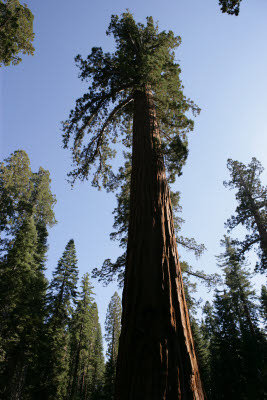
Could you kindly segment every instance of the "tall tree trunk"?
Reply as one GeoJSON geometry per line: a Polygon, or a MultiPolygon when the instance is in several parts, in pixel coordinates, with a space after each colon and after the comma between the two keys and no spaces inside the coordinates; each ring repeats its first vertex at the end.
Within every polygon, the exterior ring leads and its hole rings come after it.
{"type": "Polygon", "coordinates": [[[160,149],[160,139],[152,93],[148,88],[146,92],[136,91],[134,97],[133,145],[132,164],[130,217],[125,282],[123,297],[122,327],[117,365],[116,400],[153,400],[204,399],[191,331],[188,311],[185,298],[174,230],[170,195],[167,183],[163,159],[160,149]]]}

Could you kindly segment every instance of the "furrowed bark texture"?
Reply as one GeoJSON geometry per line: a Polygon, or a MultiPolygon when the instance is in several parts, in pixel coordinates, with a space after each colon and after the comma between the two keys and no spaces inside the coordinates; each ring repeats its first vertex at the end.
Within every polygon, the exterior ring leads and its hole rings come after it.
{"type": "Polygon", "coordinates": [[[123,304],[122,325],[118,358],[116,385],[116,400],[153,400],[204,399],[200,377],[196,358],[183,286],[174,231],[171,203],[163,159],[160,153],[160,139],[152,93],[148,89],[146,93],[136,92],[134,98],[133,146],[131,188],[131,207],[123,304]]]}

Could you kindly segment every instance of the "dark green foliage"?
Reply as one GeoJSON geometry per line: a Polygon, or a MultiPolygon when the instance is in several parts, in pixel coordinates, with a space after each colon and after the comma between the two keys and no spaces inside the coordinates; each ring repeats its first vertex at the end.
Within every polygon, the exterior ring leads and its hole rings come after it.
{"type": "Polygon", "coordinates": [[[64,251],[53,274],[53,278],[50,285],[49,298],[49,310],[51,315],[50,320],[59,320],[63,327],[68,322],[71,314],[71,308],[73,300],[77,297],[77,289],[78,275],[76,251],[74,241],[72,238],[66,246],[64,251]]]}
{"type": "Polygon", "coordinates": [[[77,302],[77,306],[70,323],[70,357],[69,380],[68,399],[83,399],[85,398],[92,381],[92,361],[94,358],[94,354],[92,350],[96,340],[96,325],[95,306],[93,302],[93,288],[90,283],[88,273],[82,278],[80,298],[77,302]]]}
{"type": "Polygon", "coordinates": [[[36,372],[38,358],[39,342],[43,327],[45,312],[44,312],[47,283],[43,273],[43,270],[38,252],[38,237],[33,217],[28,217],[23,223],[18,231],[13,244],[1,264],[0,277],[0,316],[1,360],[0,366],[1,382],[0,386],[3,399],[16,399],[21,397],[25,391],[25,384],[28,384],[28,392],[33,384],[33,376],[36,372]]]}
{"type": "Polygon", "coordinates": [[[76,301],[78,276],[77,261],[74,240],[69,241],[55,271],[47,293],[48,283],[44,275],[47,246],[47,225],[51,226],[56,222],[52,208],[56,198],[51,194],[49,172],[40,168],[37,174],[32,172],[27,154],[23,151],[16,151],[0,165],[0,205],[1,209],[0,220],[1,242],[0,275],[0,396],[2,400],[61,399],[82,399],[99,400],[103,397],[104,363],[101,329],[99,324],[97,307],[93,300],[93,294],[88,275],[83,276],[80,300],[76,301]]]}
{"type": "Polygon", "coordinates": [[[211,375],[210,360],[209,341],[205,333],[205,327],[203,323],[199,326],[196,320],[191,317],[190,319],[191,321],[192,335],[193,333],[196,354],[199,368],[201,376],[203,386],[208,399],[210,395],[210,384],[211,386],[210,379],[211,375]]]}
{"type": "Polygon", "coordinates": [[[131,124],[133,113],[132,103],[135,91],[139,90],[144,91],[148,87],[152,88],[158,120],[161,130],[162,150],[164,154],[166,166],[169,173],[170,181],[174,181],[175,175],[180,173],[187,156],[187,133],[193,129],[193,121],[189,119],[185,115],[187,111],[199,112],[198,107],[191,101],[185,98],[182,91],[183,88],[179,77],[180,67],[174,60],[174,50],[180,45],[181,39],[174,36],[173,32],[158,32],[158,28],[154,23],[152,17],[147,18],[147,25],[136,23],[130,13],[126,11],[120,20],[118,16],[112,16],[107,34],[114,36],[116,43],[116,51],[112,54],[103,52],[101,48],[93,48],[91,53],[84,61],[80,56],[76,56],[76,61],[80,68],[80,78],[89,82],[88,93],[76,101],[76,108],[70,112],[69,120],[63,123],[63,139],[65,148],[71,144],[74,164],[78,167],[69,175],[74,179],[87,179],[91,168],[95,166],[95,171],[93,175],[93,185],[99,186],[101,182],[106,187],[108,183],[113,177],[111,166],[107,161],[115,156],[115,151],[111,145],[119,138],[127,148],[131,145],[131,124]]]}
{"type": "Polygon", "coordinates": [[[100,400],[103,396],[104,369],[103,343],[101,328],[98,317],[98,310],[97,305],[95,302],[93,305],[93,318],[92,318],[94,326],[94,342],[92,348],[91,358],[91,362],[89,367],[91,371],[91,379],[89,387],[89,396],[90,400],[100,400]]]}
{"type": "Polygon", "coordinates": [[[33,55],[35,50],[32,44],[34,39],[33,26],[33,21],[34,17],[26,4],[22,5],[20,4],[19,0],[1,0],[0,3],[0,64],[7,66],[11,64],[15,65],[20,63],[22,60],[19,55],[21,54],[29,54],[33,55]]]}
{"type": "Polygon", "coordinates": [[[230,15],[234,15],[238,16],[240,8],[240,4],[242,0],[219,0],[219,3],[221,7],[221,9],[223,13],[227,13],[230,15]]]}
{"type": "Polygon", "coordinates": [[[37,174],[31,171],[29,158],[25,152],[20,150],[15,152],[0,165],[0,231],[1,235],[0,246],[0,314],[1,324],[0,333],[1,345],[0,354],[2,387],[4,391],[3,396],[16,396],[23,396],[30,399],[34,394],[39,381],[39,372],[44,332],[45,308],[45,302],[47,283],[44,274],[47,246],[47,225],[51,226],[56,222],[53,211],[55,199],[50,190],[50,183],[49,172],[40,168],[37,174]]]}
{"type": "Polygon", "coordinates": [[[236,215],[227,220],[226,226],[231,230],[239,225],[243,225],[247,229],[248,233],[243,241],[236,240],[235,243],[237,246],[240,257],[254,246],[257,246],[257,251],[260,261],[256,266],[256,270],[263,272],[267,269],[267,188],[262,185],[260,181],[260,175],[263,171],[263,167],[256,158],[252,158],[252,161],[247,166],[239,162],[228,159],[227,166],[230,172],[231,178],[230,182],[224,182],[225,186],[231,189],[237,189],[237,192],[235,196],[238,203],[236,210],[236,215]]]}
{"type": "Polygon", "coordinates": [[[122,311],[121,300],[117,292],[115,292],[110,301],[107,312],[106,316],[105,325],[105,338],[108,346],[107,353],[107,359],[105,373],[105,394],[106,398],[111,400],[114,399],[115,382],[116,372],[116,367],[118,352],[120,332],[121,330],[121,317],[122,311]]]}
{"type": "Polygon", "coordinates": [[[32,172],[30,168],[30,161],[26,153],[22,150],[18,150],[0,164],[0,207],[1,211],[0,216],[0,257],[4,255],[12,245],[12,241],[25,220],[30,216],[34,217],[39,239],[40,250],[40,254],[45,252],[45,246],[47,234],[46,227],[47,225],[51,227],[56,223],[53,208],[56,201],[55,197],[51,192],[49,171],[45,170],[41,167],[37,173],[32,172]]]}
{"type": "Polygon", "coordinates": [[[260,310],[262,318],[263,319],[266,331],[267,333],[267,289],[265,285],[262,285],[261,292],[260,303],[261,301],[261,306],[260,310]]]}
{"type": "Polygon", "coordinates": [[[68,327],[72,312],[72,307],[77,295],[77,288],[78,274],[76,253],[74,241],[71,239],[68,243],[63,254],[58,263],[57,267],[53,273],[53,278],[49,287],[48,304],[48,309],[49,315],[47,325],[47,359],[45,363],[44,384],[46,395],[48,399],[64,399],[67,392],[67,388],[69,361],[69,353],[68,349],[69,343],[69,336],[68,327]]]}
{"type": "Polygon", "coordinates": [[[258,308],[255,293],[250,284],[250,275],[241,263],[234,247],[229,238],[225,237],[223,244],[226,252],[219,258],[225,275],[225,288],[221,291],[216,291],[213,310],[207,306],[205,324],[203,331],[209,342],[209,352],[211,379],[208,383],[208,392],[211,399],[263,399],[266,394],[264,363],[264,358],[266,354],[266,340],[262,333],[258,324],[258,308]]]}

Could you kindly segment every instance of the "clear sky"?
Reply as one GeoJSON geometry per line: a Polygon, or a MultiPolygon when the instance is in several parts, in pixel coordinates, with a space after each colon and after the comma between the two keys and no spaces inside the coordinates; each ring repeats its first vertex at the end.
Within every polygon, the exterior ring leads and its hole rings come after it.
{"type": "MultiPolygon", "coordinates": [[[[221,252],[219,242],[225,233],[224,224],[236,207],[234,193],[224,188],[222,182],[229,178],[226,163],[228,157],[247,163],[255,156],[267,167],[267,50],[267,0],[243,0],[239,17],[222,14],[216,0],[168,0],[162,1],[142,0],[99,0],[95,2],[88,0],[71,1],[67,0],[28,0],[27,4],[34,14],[35,56],[24,56],[21,65],[1,68],[0,130],[0,147],[1,159],[8,157],[10,153],[18,149],[24,149],[30,157],[34,172],[41,166],[50,171],[53,191],[58,199],[55,211],[58,224],[50,231],[47,273],[49,278],[70,237],[75,240],[81,275],[95,267],[100,266],[105,258],[114,258],[120,254],[117,244],[109,240],[113,220],[112,211],[116,203],[114,195],[91,188],[89,183],[77,183],[72,191],[66,180],[66,174],[71,168],[70,152],[62,149],[60,121],[67,119],[70,109],[74,106],[76,98],[84,93],[86,85],[79,81],[74,57],[79,53],[86,57],[93,46],[102,46],[105,51],[113,51],[114,41],[105,35],[111,14],[121,14],[128,7],[137,21],[145,22],[145,17],[151,15],[158,21],[161,30],[171,30],[182,37],[182,44],[178,50],[176,58],[180,61],[185,94],[196,102],[202,109],[200,116],[196,118],[195,129],[190,135],[190,154],[182,176],[175,185],[175,190],[180,190],[183,209],[182,217],[186,220],[182,235],[194,237],[209,249],[199,262],[182,251],[183,258],[191,261],[194,266],[209,273],[216,272],[215,256],[221,252]]],[[[105,288],[94,282],[102,327],[109,299],[116,289],[116,285],[105,288]]],[[[262,180],[266,183],[267,175],[265,170],[262,180]]],[[[200,295],[205,299],[205,290],[200,295]]]]}

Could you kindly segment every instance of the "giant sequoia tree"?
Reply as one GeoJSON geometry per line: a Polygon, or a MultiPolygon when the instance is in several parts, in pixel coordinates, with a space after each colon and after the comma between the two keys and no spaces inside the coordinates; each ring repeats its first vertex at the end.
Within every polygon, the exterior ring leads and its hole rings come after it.
{"type": "Polygon", "coordinates": [[[70,174],[73,179],[86,179],[94,167],[93,185],[106,185],[114,177],[109,160],[116,154],[113,145],[119,137],[125,145],[132,148],[129,228],[123,301],[122,328],[118,356],[116,394],[117,400],[136,399],[204,399],[197,364],[184,292],[175,238],[170,195],[167,178],[173,183],[176,175],[180,173],[187,156],[187,134],[193,127],[193,121],[187,118],[188,111],[199,112],[197,106],[184,96],[180,77],[180,67],[175,61],[174,49],[180,45],[180,38],[174,36],[173,32],[159,32],[151,17],[147,19],[147,26],[136,22],[128,11],[120,18],[113,15],[107,33],[114,36],[116,43],[115,54],[103,53],[102,48],[93,48],[91,54],[84,60],[78,55],[76,59],[80,67],[80,77],[89,82],[88,92],[76,102],[76,108],[71,111],[69,119],[63,125],[65,147],[71,146],[76,169],[70,174]]]}

